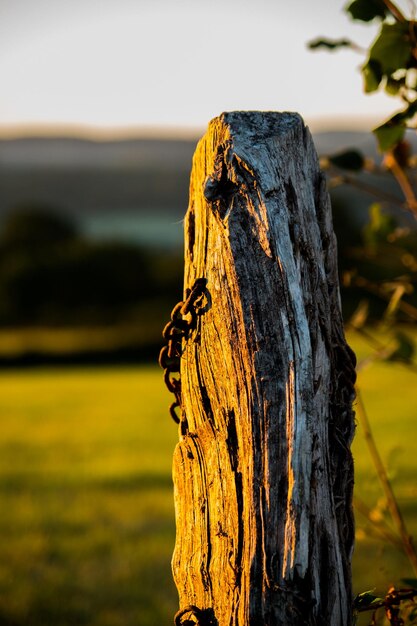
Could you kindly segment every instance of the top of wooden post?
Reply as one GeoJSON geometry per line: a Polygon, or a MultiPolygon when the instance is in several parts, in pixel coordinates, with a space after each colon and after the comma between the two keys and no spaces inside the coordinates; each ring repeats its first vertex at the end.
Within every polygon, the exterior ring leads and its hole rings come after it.
{"type": "MultiPolygon", "coordinates": [[[[313,160],[318,167],[314,146],[308,129],[305,125],[301,116],[297,113],[290,112],[254,111],[234,111],[223,113],[210,121],[207,132],[199,143],[210,143],[214,153],[213,170],[218,171],[219,162],[226,154],[228,148],[233,146],[233,151],[239,159],[254,167],[253,172],[266,192],[268,185],[267,181],[275,177],[272,172],[268,170],[271,164],[278,160],[287,158],[289,149],[299,153],[299,146],[308,151],[307,157],[313,160]]],[[[206,149],[204,153],[207,160],[206,166],[210,166],[210,157],[206,149]]],[[[199,159],[199,151],[197,148],[195,158],[199,159]]],[[[225,159],[231,164],[232,159],[225,159]]]]}
{"type": "Polygon", "coordinates": [[[296,112],[253,111],[252,111],[234,111],[230,112],[224,112],[209,122],[209,129],[212,124],[219,122],[230,127],[232,134],[236,136],[243,134],[248,136],[263,139],[282,134],[286,132],[295,126],[305,126],[302,117],[296,112]]]}

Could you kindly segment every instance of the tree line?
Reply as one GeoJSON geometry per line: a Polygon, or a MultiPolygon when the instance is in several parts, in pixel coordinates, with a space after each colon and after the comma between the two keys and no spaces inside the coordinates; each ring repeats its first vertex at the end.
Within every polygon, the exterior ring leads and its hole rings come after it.
{"type": "MultiPolygon", "coordinates": [[[[51,207],[27,205],[15,208],[7,214],[0,229],[0,326],[59,326],[102,325],[132,322],[143,316],[143,309],[147,307],[149,316],[161,315],[161,308],[166,310],[181,296],[182,274],[182,250],[161,252],[118,239],[98,240],[87,237],[71,218],[51,207]]],[[[387,300],[391,300],[395,291],[401,289],[401,301],[417,307],[417,297],[414,287],[417,275],[417,234],[415,230],[404,231],[392,214],[386,214],[376,203],[370,207],[368,220],[364,227],[352,218],[350,206],[339,194],[332,202],[335,227],[339,245],[339,269],[342,280],[342,300],[345,319],[350,319],[356,310],[365,311],[368,321],[377,320],[386,314],[387,300]]]]}
{"type": "Polygon", "coordinates": [[[51,208],[36,206],[23,206],[12,211],[7,215],[0,232],[0,326],[59,326],[104,325],[133,321],[138,314],[137,309],[147,302],[150,308],[165,301],[170,302],[178,297],[181,280],[181,266],[180,253],[154,253],[137,245],[116,239],[102,241],[86,237],[72,220],[51,208]]]}

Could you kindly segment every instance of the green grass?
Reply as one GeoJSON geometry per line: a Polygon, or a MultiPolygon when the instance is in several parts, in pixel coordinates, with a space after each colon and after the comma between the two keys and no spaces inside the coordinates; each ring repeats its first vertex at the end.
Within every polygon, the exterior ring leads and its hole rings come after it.
{"type": "MultiPolygon", "coordinates": [[[[0,373],[0,625],[5,626],[153,626],[170,623],[177,606],[177,595],[171,578],[170,563],[175,534],[171,476],[171,461],[178,431],[168,415],[169,394],[165,391],[160,370],[154,366],[98,369],[38,369],[0,373]]],[[[359,382],[377,440],[410,529],[417,535],[417,456],[416,452],[417,426],[414,392],[417,376],[398,365],[377,364],[360,374],[359,382]]],[[[355,591],[361,591],[375,587],[383,591],[404,576],[413,576],[403,554],[373,536],[372,527],[357,514],[357,541],[354,562],[355,591]]],[[[373,508],[382,495],[359,428],[354,445],[357,493],[373,508]]],[[[354,343],[361,357],[366,351],[366,346],[355,339],[354,343]]],[[[382,502],[372,515],[385,515],[382,502]]]]}
{"type": "MultiPolygon", "coordinates": [[[[358,375],[358,385],[371,425],[374,437],[383,460],[410,533],[417,538],[417,403],[415,390],[417,386],[417,373],[399,364],[379,362],[364,368],[358,375]]],[[[384,594],[390,585],[403,585],[400,578],[417,578],[404,554],[389,543],[380,539],[375,531],[375,526],[364,519],[360,513],[356,512],[356,545],[353,563],[353,579],[356,592],[376,588],[377,592],[384,594]]],[[[368,451],[359,421],[353,445],[353,453],[355,461],[355,492],[372,510],[374,519],[382,519],[390,523],[390,518],[386,508],[386,502],[368,451]]],[[[369,352],[366,343],[355,336],[350,339],[360,361],[369,352]]],[[[369,613],[368,620],[363,619],[360,624],[369,624],[369,613]]]]}
{"type": "Polygon", "coordinates": [[[64,370],[40,370],[1,374],[0,379],[1,442],[0,449],[0,619],[1,625],[54,626],[67,625],[128,626],[165,624],[176,609],[176,592],[171,580],[170,561],[174,538],[172,488],[170,475],[172,453],[176,438],[176,427],[167,414],[169,395],[165,392],[158,368],[132,368],[128,369],[64,370]]]}

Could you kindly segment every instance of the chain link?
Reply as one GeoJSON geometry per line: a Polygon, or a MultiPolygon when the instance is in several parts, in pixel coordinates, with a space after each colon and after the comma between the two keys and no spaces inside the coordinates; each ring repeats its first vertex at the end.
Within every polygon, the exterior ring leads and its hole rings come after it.
{"type": "Polygon", "coordinates": [[[176,410],[181,408],[181,396],[180,361],[182,353],[182,339],[187,340],[190,332],[196,328],[198,315],[205,311],[197,306],[206,292],[207,279],[203,278],[199,278],[194,281],[193,287],[186,292],[186,299],[175,305],[171,313],[170,320],[164,328],[162,334],[167,343],[161,350],[159,356],[159,364],[164,370],[164,381],[169,391],[174,394],[175,400],[169,407],[169,412],[173,420],[178,424],[181,422],[176,410]]]}
{"type": "Polygon", "coordinates": [[[189,605],[184,608],[179,610],[174,617],[174,626],[214,626],[214,623],[218,623],[213,618],[213,613],[212,609],[200,609],[194,605],[189,605]],[[188,619],[190,618],[196,618],[194,619],[188,619]],[[187,619],[183,618],[187,617],[187,619]]]}

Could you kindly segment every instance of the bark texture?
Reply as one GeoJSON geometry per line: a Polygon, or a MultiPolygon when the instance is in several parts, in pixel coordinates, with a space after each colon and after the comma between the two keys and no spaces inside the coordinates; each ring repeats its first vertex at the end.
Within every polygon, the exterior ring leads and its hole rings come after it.
{"type": "Polygon", "coordinates": [[[182,342],[180,439],[175,451],[173,464],[177,535],[173,561],[173,572],[181,607],[175,623],[226,626],[350,626],[352,622],[350,562],[354,536],[352,506],[353,468],[350,445],[353,436],[354,356],[345,341],[340,306],[335,242],[329,200],[311,136],[299,115],[288,113],[232,112],[214,119],[195,151],[190,186],[190,202],[185,222],[185,298],[199,277],[207,280],[204,294],[196,304],[197,322],[182,342]]]}

